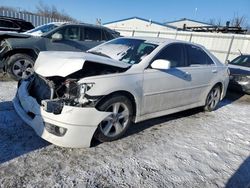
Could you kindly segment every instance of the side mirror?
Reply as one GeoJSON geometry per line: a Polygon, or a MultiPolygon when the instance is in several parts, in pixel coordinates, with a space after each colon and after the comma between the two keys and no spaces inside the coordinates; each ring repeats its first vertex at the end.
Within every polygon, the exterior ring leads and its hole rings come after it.
{"type": "Polygon", "coordinates": [[[225,65],[228,65],[230,62],[230,60],[226,60],[225,65]]]}
{"type": "Polygon", "coordinates": [[[167,60],[159,59],[158,59],[154,61],[153,62],[151,65],[152,68],[155,69],[167,70],[168,69],[171,67],[171,62],[167,60]]]}
{"type": "Polygon", "coordinates": [[[52,41],[58,41],[62,40],[63,36],[62,38],[62,34],[58,33],[54,33],[51,37],[52,41]]]}

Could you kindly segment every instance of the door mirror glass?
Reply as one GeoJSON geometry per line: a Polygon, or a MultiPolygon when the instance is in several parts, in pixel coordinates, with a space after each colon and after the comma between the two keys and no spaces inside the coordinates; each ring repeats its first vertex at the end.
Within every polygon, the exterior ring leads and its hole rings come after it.
{"type": "Polygon", "coordinates": [[[153,62],[151,65],[152,68],[155,69],[167,70],[168,69],[172,66],[171,65],[170,61],[162,59],[158,59],[154,61],[153,62]]]}
{"type": "Polygon", "coordinates": [[[62,34],[58,33],[54,33],[51,38],[53,42],[54,41],[58,41],[62,40],[63,36],[62,38],[62,34]]]}

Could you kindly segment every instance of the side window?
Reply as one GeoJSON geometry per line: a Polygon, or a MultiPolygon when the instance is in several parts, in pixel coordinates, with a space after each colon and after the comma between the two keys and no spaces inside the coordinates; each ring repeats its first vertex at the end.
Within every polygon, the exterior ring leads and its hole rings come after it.
{"type": "Polygon", "coordinates": [[[102,40],[106,40],[105,41],[113,39],[113,37],[109,32],[104,29],[102,29],[102,40]]]}
{"type": "Polygon", "coordinates": [[[85,27],[84,34],[84,39],[87,40],[99,41],[103,40],[101,38],[101,30],[96,28],[85,27]]]}
{"type": "Polygon", "coordinates": [[[75,26],[76,27],[66,27],[63,33],[63,38],[66,40],[78,40],[79,42],[80,38],[80,32],[79,27],[75,26]]]}
{"type": "Polygon", "coordinates": [[[185,66],[184,53],[184,45],[182,44],[171,44],[164,49],[156,56],[155,60],[158,59],[164,59],[170,61],[171,65],[171,67],[183,67],[185,66]]]}
{"type": "Polygon", "coordinates": [[[0,27],[5,28],[18,28],[18,26],[12,22],[10,21],[4,20],[0,20],[0,27]]]}
{"type": "Polygon", "coordinates": [[[188,61],[190,66],[195,65],[204,65],[213,64],[213,62],[211,58],[199,47],[192,45],[187,45],[188,61]]]}

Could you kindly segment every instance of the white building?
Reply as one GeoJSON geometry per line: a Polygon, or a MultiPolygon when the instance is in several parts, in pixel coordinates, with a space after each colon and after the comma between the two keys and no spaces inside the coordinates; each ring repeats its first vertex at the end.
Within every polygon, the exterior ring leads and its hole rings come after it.
{"type": "Polygon", "coordinates": [[[176,27],[165,24],[160,23],[142,18],[136,17],[130,17],[132,18],[128,18],[120,20],[104,23],[103,25],[111,29],[117,30],[118,31],[122,33],[123,30],[137,31],[158,32],[170,31],[174,31],[177,29],[176,27]]]}
{"type": "Polygon", "coordinates": [[[179,29],[182,29],[188,27],[200,27],[209,26],[213,26],[213,25],[203,22],[193,20],[185,18],[182,19],[169,22],[165,22],[165,25],[176,27],[179,29]]]}

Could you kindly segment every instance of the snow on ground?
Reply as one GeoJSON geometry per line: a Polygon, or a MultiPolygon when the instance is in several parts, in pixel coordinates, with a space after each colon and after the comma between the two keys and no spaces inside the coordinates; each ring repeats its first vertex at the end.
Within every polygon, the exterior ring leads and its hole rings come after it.
{"type": "Polygon", "coordinates": [[[249,120],[250,102],[250,96],[232,94],[222,101],[218,109],[213,112],[202,112],[199,108],[143,122],[132,126],[124,138],[113,142],[100,144],[96,143],[94,147],[82,149],[74,149],[62,148],[52,145],[38,137],[33,130],[23,123],[14,111],[10,101],[15,94],[16,82],[0,82],[0,187],[100,187],[226,187],[250,187],[250,124],[249,120]]]}

